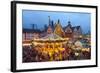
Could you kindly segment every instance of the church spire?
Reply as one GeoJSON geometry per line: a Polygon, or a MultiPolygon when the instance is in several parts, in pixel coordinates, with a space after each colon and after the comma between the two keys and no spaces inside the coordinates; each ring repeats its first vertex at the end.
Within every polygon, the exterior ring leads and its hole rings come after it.
{"type": "Polygon", "coordinates": [[[58,23],[59,25],[60,21],[58,18],[58,23]]]}
{"type": "Polygon", "coordinates": [[[68,25],[71,25],[71,23],[72,22],[68,21],[68,25]]]}
{"type": "Polygon", "coordinates": [[[71,27],[72,27],[70,19],[68,22],[68,26],[71,27]]]}
{"type": "Polygon", "coordinates": [[[50,16],[48,16],[49,22],[49,26],[50,24],[50,16]]]}

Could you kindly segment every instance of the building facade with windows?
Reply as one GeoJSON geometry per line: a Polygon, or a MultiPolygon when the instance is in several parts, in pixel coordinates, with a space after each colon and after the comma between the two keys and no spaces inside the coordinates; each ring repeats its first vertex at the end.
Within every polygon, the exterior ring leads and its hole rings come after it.
{"type": "Polygon", "coordinates": [[[23,38],[22,36],[23,40],[31,40],[35,38],[36,39],[46,36],[48,34],[54,33],[55,34],[63,38],[77,38],[81,36],[82,35],[82,31],[81,26],[72,26],[71,22],[69,20],[68,23],[66,26],[62,26],[62,25],[59,19],[58,20],[54,25],[54,21],[50,19],[50,16],[49,19],[48,25],[44,25],[44,29],[40,30],[42,29],[36,29],[32,28],[34,29],[29,29],[23,28],[23,38]]]}

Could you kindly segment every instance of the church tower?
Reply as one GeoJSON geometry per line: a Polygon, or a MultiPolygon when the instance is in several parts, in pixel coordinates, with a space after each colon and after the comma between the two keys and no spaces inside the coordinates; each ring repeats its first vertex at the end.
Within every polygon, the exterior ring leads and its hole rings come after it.
{"type": "Polygon", "coordinates": [[[49,34],[53,33],[52,26],[51,28],[51,23],[50,16],[48,16],[49,20],[49,22],[48,25],[49,23],[47,30],[48,35],[49,34]]]}

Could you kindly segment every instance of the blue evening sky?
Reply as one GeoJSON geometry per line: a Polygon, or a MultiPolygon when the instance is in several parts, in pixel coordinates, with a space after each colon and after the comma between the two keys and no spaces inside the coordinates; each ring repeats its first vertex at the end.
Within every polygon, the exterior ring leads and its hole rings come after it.
{"type": "Polygon", "coordinates": [[[89,13],[84,13],[80,12],[82,13],[76,12],[78,13],[74,12],[56,12],[46,11],[42,11],[28,10],[23,10],[23,15],[22,13],[23,20],[22,18],[23,22],[22,20],[23,24],[22,22],[23,26],[23,28],[27,28],[31,29],[32,28],[32,24],[36,24],[38,29],[43,29],[45,24],[48,25],[49,19],[48,21],[48,16],[50,16],[50,19],[54,21],[54,23],[58,21],[58,19],[59,19],[62,26],[63,27],[68,25],[68,22],[70,19],[72,26],[81,26],[83,32],[86,33],[89,31],[90,31],[91,19],[91,14],[89,13]]]}

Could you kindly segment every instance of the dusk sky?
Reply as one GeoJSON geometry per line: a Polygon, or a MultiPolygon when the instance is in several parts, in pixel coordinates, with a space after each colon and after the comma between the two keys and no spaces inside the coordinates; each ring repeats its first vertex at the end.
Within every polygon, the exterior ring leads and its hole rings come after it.
{"type": "Polygon", "coordinates": [[[45,24],[48,25],[49,19],[48,21],[48,16],[50,16],[50,19],[54,21],[54,23],[58,21],[58,19],[59,19],[62,26],[63,27],[68,25],[68,22],[70,19],[72,26],[81,26],[83,32],[86,33],[89,31],[90,31],[91,19],[91,14],[89,13],[83,13],[69,12],[56,12],[46,11],[42,11],[28,10],[23,10],[22,19],[23,28],[27,28],[31,29],[32,28],[32,24],[36,24],[38,29],[43,29],[45,24]]]}

